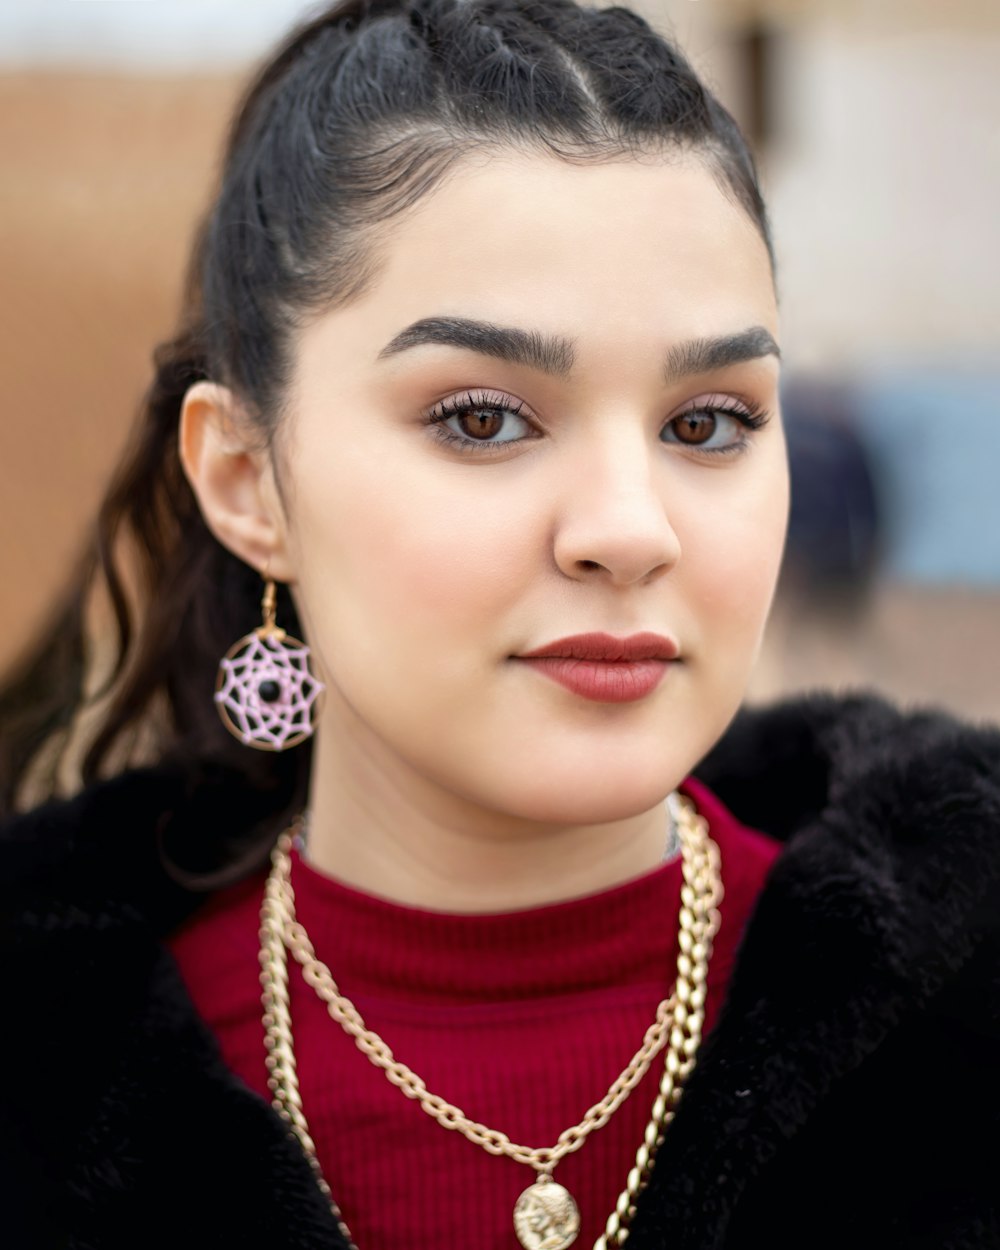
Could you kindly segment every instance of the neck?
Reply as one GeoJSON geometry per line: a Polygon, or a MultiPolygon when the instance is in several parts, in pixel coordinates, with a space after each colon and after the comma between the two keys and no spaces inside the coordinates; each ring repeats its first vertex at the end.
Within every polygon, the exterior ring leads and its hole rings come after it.
{"type": "Polygon", "coordinates": [[[670,817],[665,804],[615,822],[582,825],[530,820],[503,812],[489,811],[441,789],[394,758],[391,762],[354,734],[348,744],[339,739],[332,750],[317,739],[310,796],[306,856],[314,868],[353,887],[403,905],[438,911],[474,913],[514,911],[563,901],[608,889],[658,867],[670,842],[670,817]]]}

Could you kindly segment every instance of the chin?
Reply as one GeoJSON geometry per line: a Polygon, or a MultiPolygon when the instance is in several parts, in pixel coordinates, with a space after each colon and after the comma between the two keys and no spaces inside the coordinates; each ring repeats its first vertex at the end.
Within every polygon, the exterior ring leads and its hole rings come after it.
{"type": "Polygon", "coordinates": [[[599,825],[632,818],[662,803],[686,776],[688,771],[682,767],[671,768],[662,751],[658,760],[645,769],[602,767],[599,762],[585,769],[568,769],[556,775],[549,771],[539,776],[529,785],[510,782],[497,797],[499,808],[526,820],[555,825],[599,825]]]}

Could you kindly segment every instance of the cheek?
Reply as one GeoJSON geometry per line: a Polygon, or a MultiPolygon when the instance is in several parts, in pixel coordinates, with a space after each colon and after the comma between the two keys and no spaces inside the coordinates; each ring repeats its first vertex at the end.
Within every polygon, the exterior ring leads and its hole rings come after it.
{"type": "Polygon", "coordinates": [[[323,614],[314,621],[323,634],[333,630],[349,651],[406,650],[426,650],[428,642],[447,642],[454,648],[482,648],[501,611],[524,594],[525,569],[534,566],[531,526],[512,524],[510,511],[498,509],[468,472],[460,476],[455,467],[426,460],[394,461],[374,454],[339,464],[331,473],[305,469],[300,478],[298,523],[307,597],[323,614]]]}
{"type": "Polygon", "coordinates": [[[782,557],[787,522],[788,492],[784,461],[777,457],[766,473],[757,474],[737,496],[716,509],[702,507],[682,543],[688,580],[698,617],[699,632],[750,652],[757,647],[774,591],[782,557]]]}

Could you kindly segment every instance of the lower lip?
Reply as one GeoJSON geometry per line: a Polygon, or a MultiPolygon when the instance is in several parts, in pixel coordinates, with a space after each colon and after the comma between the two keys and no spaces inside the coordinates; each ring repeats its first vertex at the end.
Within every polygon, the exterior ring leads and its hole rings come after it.
{"type": "Polygon", "coordinates": [[[658,660],[604,662],[560,657],[523,659],[519,660],[578,695],[598,702],[621,703],[636,701],[649,695],[663,679],[670,662],[658,660]]]}

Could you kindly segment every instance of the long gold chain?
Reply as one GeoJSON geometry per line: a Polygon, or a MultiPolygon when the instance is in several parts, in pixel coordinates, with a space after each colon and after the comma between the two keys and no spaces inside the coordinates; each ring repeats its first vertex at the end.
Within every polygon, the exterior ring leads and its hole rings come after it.
{"type": "Polygon", "coordinates": [[[638,1197],[648,1182],[655,1155],[680,1096],[684,1080],[694,1064],[703,1026],[707,970],[713,938],[719,927],[722,890],[718,847],[709,836],[707,824],[683,796],[675,806],[683,871],[676,984],[672,995],[662,1000],[637,1052],[603,1098],[587,1110],[579,1123],[563,1131],[552,1147],[531,1148],[513,1143],[507,1135],[470,1119],[462,1110],[429,1091],[421,1077],[395,1058],[391,1048],[367,1025],[351,1000],[342,994],[328,967],[318,959],[304,927],[297,921],[290,873],[292,844],[302,826],[301,817],[281,834],[275,847],[261,910],[261,980],[267,1068],[274,1106],[297,1137],[346,1240],[353,1247],[353,1239],[322,1173],[302,1107],[295,1062],[289,1006],[286,946],[303,968],[303,977],[325,1003],[330,1014],[376,1067],[442,1126],[457,1131],[491,1154],[503,1155],[536,1169],[537,1181],[520,1196],[514,1224],[522,1244],[530,1250],[540,1244],[567,1246],[575,1239],[580,1217],[570,1194],[550,1179],[554,1167],[567,1155],[579,1149],[592,1131],[604,1126],[647,1073],[654,1058],[666,1047],[664,1070],[652,1112],[625,1187],[594,1250],[606,1250],[623,1245],[638,1197]],[[546,1225],[537,1236],[530,1229],[546,1225]]]}

